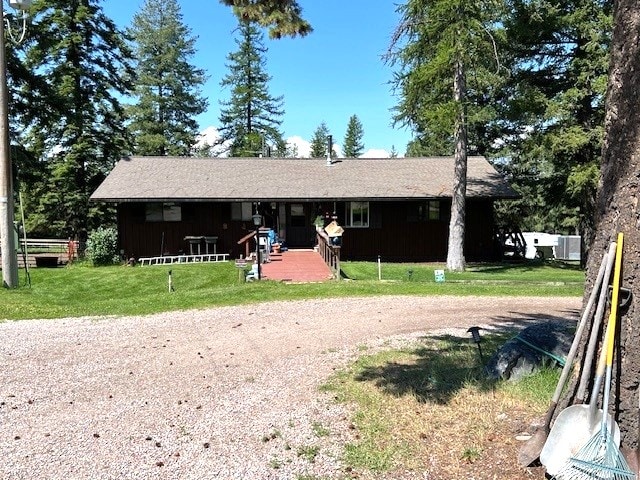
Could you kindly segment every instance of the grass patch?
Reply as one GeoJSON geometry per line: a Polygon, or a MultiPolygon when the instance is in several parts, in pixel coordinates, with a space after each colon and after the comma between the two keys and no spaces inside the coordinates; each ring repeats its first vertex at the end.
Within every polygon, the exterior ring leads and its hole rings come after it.
{"type": "MultiPolygon", "coordinates": [[[[498,284],[504,282],[527,283],[571,284],[584,282],[584,272],[576,265],[561,263],[546,263],[541,260],[521,263],[477,264],[469,264],[464,272],[445,272],[445,282],[462,283],[491,283],[498,284]]],[[[381,274],[382,280],[401,282],[412,282],[435,283],[435,269],[446,270],[446,265],[440,264],[387,263],[381,265],[381,274]]],[[[367,280],[378,279],[378,264],[371,262],[341,262],[341,269],[346,277],[355,280],[367,280]]]]}
{"type": "Polygon", "coordinates": [[[542,264],[470,266],[468,271],[460,274],[448,274],[446,283],[434,282],[433,270],[443,265],[421,264],[390,264],[383,267],[383,278],[394,280],[381,282],[377,280],[377,264],[364,262],[343,262],[344,273],[352,280],[337,282],[290,284],[270,281],[238,283],[238,271],[232,262],[180,265],[168,265],[148,267],[93,267],[77,263],[63,268],[37,268],[31,270],[32,287],[24,286],[24,270],[19,271],[21,288],[13,289],[0,289],[1,319],[57,318],[69,316],[116,315],[132,315],[279,300],[301,300],[315,298],[330,298],[389,295],[467,295],[516,296],[525,294],[531,296],[581,296],[583,292],[584,273],[574,268],[561,268],[542,264]],[[168,272],[172,271],[174,292],[168,292],[168,272]],[[411,281],[407,276],[407,269],[413,270],[411,281]]]}
{"type": "Polygon", "coordinates": [[[283,465],[283,461],[276,457],[272,457],[269,462],[269,466],[273,469],[277,470],[281,468],[283,465]]]}
{"type": "Polygon", "coordinates": [[[319,452],[319,447],[317,446],[305,445],[307,446],[302,446],[298,448],[297,452],[297,456],[305,459],[310,463],[314,463],[317,456],[319,452]]]}
{"type": "MultiPolygon", "coordinates": [[[[545,412],[559,375],[557,370],[545,370],[519,383],[491,382],[484,377],[475,345],[466,338],[445,336],[438,338],[426,338],[410,348],[384,351],[362,356],[341,372],[336,373],[321,389],[332,394],[337,401],[355,406],[352,424],[355,440],[345,446],[344,460],[351,468],[377,472],[410,471],[425,472],[434,478],[475,478],[479,469],[492,474],[486,478],[526,478],[527,473],[514,462],[519,444],[513,439],[533,418],[545,412]]],[[[483,336],[483,347],[489,355],[510,336],[506,334],[483,336]]]]}
{"type": "Polygon", "coordinates": [[[312,421],[312,430],[313,432],[318,438],[327,437],[330,435],[331,431],[319,422],[314,421],[313,423],[312,421]]]}

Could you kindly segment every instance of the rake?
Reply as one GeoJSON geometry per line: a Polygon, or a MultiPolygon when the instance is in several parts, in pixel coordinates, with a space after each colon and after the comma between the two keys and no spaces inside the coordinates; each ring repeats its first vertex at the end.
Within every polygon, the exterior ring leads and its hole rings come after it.
{"type": "Polygon", "coordinates": [[[603,412],[600,430],[573,456],[567,462],[554,478],[558,480],[583,480],[592,479],[623,480],[636,479],[636,475],[629,467],[624,457],[620,451],[609,429],[607,412],[609,403],[616,323],[618,303],[618,295],[620,286],[623,234],[619,232],[617,243],[616,259],[614,275],[611,308],[609,322],[611,329],[607,328],[608,333],[606,341],[607,356],[606,363],[606,378],[603,397],[603,412]]]}

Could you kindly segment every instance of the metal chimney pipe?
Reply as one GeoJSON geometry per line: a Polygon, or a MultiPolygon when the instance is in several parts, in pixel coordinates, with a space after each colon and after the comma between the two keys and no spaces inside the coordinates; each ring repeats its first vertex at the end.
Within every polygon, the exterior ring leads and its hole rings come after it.
{"type": "Polygon", "coordinates": [[[332,164],[331,153],[332,155],[332,135],[328,135],[327,138],[327,166],[331,166],[332,164]]]}

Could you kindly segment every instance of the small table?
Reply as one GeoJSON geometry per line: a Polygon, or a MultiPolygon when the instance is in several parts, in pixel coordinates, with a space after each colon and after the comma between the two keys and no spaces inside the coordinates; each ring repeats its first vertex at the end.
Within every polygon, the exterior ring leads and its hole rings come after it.
{"type": "Polygon", "coordinates": [[[213,254],[217,254],[217,241],[218,237],[216,236],[205,236],[201,238],[203,238],[205,242],[205,248],[206,254],[209,254],[209,246],[213,244],[213,254]]]}
{"type": "Polygon", "coordinates": [[[203,238],[202,236],[185,236],[184,240],[189,242],[189,250],[191,255],[194,255],[194,246],[197,246],[197,254],[200,255],[201,253],[201,242],[203,238]]]}

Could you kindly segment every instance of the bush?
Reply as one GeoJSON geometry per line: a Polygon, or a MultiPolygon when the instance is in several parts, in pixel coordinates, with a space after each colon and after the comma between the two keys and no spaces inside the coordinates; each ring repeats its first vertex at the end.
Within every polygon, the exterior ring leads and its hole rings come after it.
{"type": "Polygon", "coordinates": [[[120,261],[118,252],[117,231],[113,228],[104,228],[100,227],[92,232],[88,236],[86,255],[93,265],[111,265],[120,261]]]}

